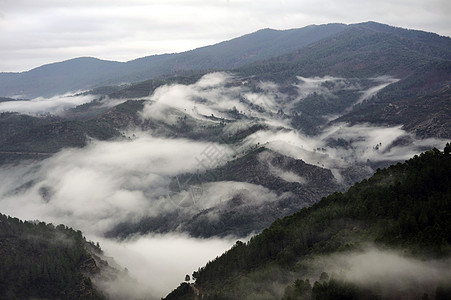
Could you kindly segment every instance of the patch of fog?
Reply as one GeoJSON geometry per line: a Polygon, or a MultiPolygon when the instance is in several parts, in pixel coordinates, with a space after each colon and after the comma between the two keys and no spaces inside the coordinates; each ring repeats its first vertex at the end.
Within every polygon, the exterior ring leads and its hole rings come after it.
{"type": "Polygon", "coordinates": [[[149,99],[158,104],[156,105],[146,105],[142,112],[143,119],[151,119],[156,117],[160,119],[166,117],[162,109],[168,106],[175,108],[189,115],[195,119],[206,120],[206,116],[213,116],[221,118],[228,118],[227,111],[234,109],[241,111],[247,110],[247,107],[239,102],[239,96],[241,92],[241,87],[225,87],[226,83],[230,80],[230,76],[225,73],[212,73],[204,76],[196,83],[189,85],[176,84],[172,85],[165,85],[156,89],[149,99]]]}
{"type": "MultiPolygon", "coordinates": [[[[82,149],[67,149],[37,164],[27,165],[0,169],[0,178],[3,183],[0,188],[0,208],[2,212],[24,219],[37,219],[57,223],[63,223],[86,232],[102,233],[121,221],[133,221],[145,215],[158,215],[161,211],[173,210],[174,206],[168,197],[168,187],[172,177],[182,173],[195,172],[203,168],[199,161],[203,159],[202,153],[212,145],[225,153],[231,150],[219,144],[192,141],[181,139],[166,139],[150,137],[144,134],[131,141],[114,141],[104,142],[96,141],[82,149]]],[[[209,161],[210,166],[214,167],[220,161],[209,161]]]]}
{"type": "Polygon", "coordinates": [[[371,78],[371,80],[379,84],[366,90],[361,92],[362,94],[353,106],[360,104],[364,101],[369,99],[374,96],[381,90],[391,84],[398,82],[400,80],[389,76],[379,76],[381,77],[371,78]]]}
{"type": "Polygon", "coordinates": [[[267,164],[269,172],[273,175],[282,179],[287,182],[292,182],[302,184],[302,185],[307,183],[307,180],[303,177],[293,172],[288,170],[284,170],[272,164],[271,161],[274,157],[274,154],[267,152],[263,152],[258,154],[258,160],[262,163],[267,164]]]}
{"type": "Polygon", "coordinates": [[[282,179],[288,182],[293,182],[301,184],[305,184],[307,183],[306,179],[298,175],[293,172],[289,171],[284,171],[280,169],[275,168],[271,170],[276,175],[282,179]]]}
{"type": "Polygon", "coordinates": [[[324,128],[322,133],[317,136],[309,137],[293,130],[269,130],[259,131],[247,137],[247,141],[253,141],[274,151],[293,158],[302,160],[307,163],[327,168],[331,170],[337,180],[341,183],[342,177],[342,170],[356,163],[364,164],[368,162],[391,162],[404,161],[425,150],[435,147],[443,148],[447,141],[435,138],[420,140],[416,139],[412,134],[406,132],[399,126],[387,127],[373,126],[366,124],[351,125],[345,124],[338,124],[324,128]],[[342,141],[343,145],[330,146],[330,142],[342,141]],[[408,143],[397,143],[400,139],[408,138],[408,143]]]}
{"type": "Polygon", "coordinates": [[[317,271],[317,275],[321,272],[325,271],[330,274],[335,273],[341,278],[365,288],[371,289],[377,292],[381,292],[383,296],[390,296],[394,293],[404,291],[412,292],[416,291],[418,298],[422,296],[424,292],[431,294],[435,293],[435,289],[438,284],[451,284],[451,258],[436,260],[422,260],[408,257],[397,251],[379,249],[373,246],[369,246],[360,251],[336,254],[313,259],[309,264],[312,269],[317,271]]]}
{"type": "Polygon", "coordinates": [[[329,76],[308,78],[297,76],[299,82],[293,85],[297,88],[298,94],[297,98],[291,103],[291,108],[293,108],[293,105],[298,102],[301,101],[311,95],[319,95],[328,98],[337,98],[335,92],[339,91],[348,90],[359,91],[361,87],[358,81],[349,79],[329,76]]]}
{"type": "Polygon", "coordinates": [[[257,206],[269,202],[277,201],[280,198],[277,194],[262,186],[244,182],[228,181],[220,181],[216,182],[206,183],[202,185],[202,194],[198,202],[198,207],[202,210],[210,208],[226,202],[237,196],[243,196],[246,206],[257,206]]]}
{"type": "Polygon", "coordinates": [[[96,95],[80,95],[78,91],[77,93],[70,93],[62,95],[58,95],[50,98],[46,98],[40,97],[30,100],[20,100],[12,101],[0,102],[0,112],[16,112],[24,114],[36,115],[51,114],[55,114],[57,115],[63,113],[64,111],[77,106],[83,104],[90,102],[95,99],[96,95]]]}
{"type": "Polygon", "coordinates": [[[104,96],[99,102],[101,108],[111,108],[121,104],[128,101],[128,99],[124,98],[123,99],[115,98],[111,98],[108,96],[104,96]]]}
{"type": "Polygon", "coordinates": [[[111,256],[123,267],[127,268],[130,276],[138,281],[138,289],[135,289],[136,284],[130,284],[125,281],[114,282],[108,282],[104,283],[104,288],[110,288],[119,286],[121,290],[125,291],[123,296],[128,299],[148,297],[150,296],[159,299],[165,296],[185,280],[185,275],[190,275],[208,261],[213,259],[222,253],[231,248],[236,241],[233,237],[204,239],[198,239],[179,234],[166,234],[164,235],[154,235],[136,236],[124,241],[118,241],[97,237],[91,238],[99,241],[106,255],[111,256]]]}
{"type": "Polygon", "coordinates": [[[146,104],[141,114],[142,119],[152,119],[174,123],[174,118],[167,120],[167,112],[172,108],[190,116],[197,120],[219,123],[218,119],[215,120],[211,117],[227,120],[233,120],[233,114],[239,114],[248,118],[254,118],[276,126],[287,126],[288,121],[273,117],[277,112],[283,108],[283,105],[276,100],[277,95],[274,93],[258,93],[252,92],[247,86],[239,86],[227,85],[232,82],[233,77],[229,74],[225,73],[212,73],[204,76],[196,83],[189,85],[176,84],[162,86],[156,89],[148,99],[153,102],[146,104]]]}
{"type": "Polygon", "coordinates": [[[433,139],[418,140],[411,134],[400,128],[403,126],[385,127],[373,126],[366,124],[351,125],[345,124],[340,124],[327,127],[319,136],[308,137],[294,131],[259,131],[247,138],[258,141],[261,145],[266,145],[274,150],[282,153],[305,161],[312,164],[317,164],[318,160],[327,167],[338,162],[347,163],[373,161],[400,161],[405,160],[422,151],[425,147],[444,146],[447,140],[433,139]],[[330,147],[328,143],[332,140],[339,140],[344,141],[347,145],[330,147]],[[407,144],[396,145],[396,141],[407,136],[412,141],[407,144]]]}

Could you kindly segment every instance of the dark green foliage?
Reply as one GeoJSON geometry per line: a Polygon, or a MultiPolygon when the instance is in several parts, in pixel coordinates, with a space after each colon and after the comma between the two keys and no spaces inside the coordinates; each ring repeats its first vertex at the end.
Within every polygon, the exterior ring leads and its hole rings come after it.
{"type": "Polygon", "coordinates": [[[295,282],[292,286],[288,286],[285,290],[285,291],[284,295],[282,299],[285,300],[307,300],[311,299],[312,293],[312,286],[310,283],[308,279],[304,280],[297,279],[295,282]]]}
{"type": "Polygon", "coordinates": [[[0,299],[23,299],[34,298],[57,299],[104,299],[104,297],[95,290],[88,275],[95,275],[85,273],[93,262],[85,247],[86,241],[80,231],[75,231],[63,225],[55,226],[41,222],[24,222],[18,219],[0,215],[0,299]]]}
{"type": "Polygon", "coordinates": [[[188,283],[182,282],[184,283],[181,283],[179,287],[178,287],[170,293],[164,298],[167,300],[190,300],[194,299],[194,293],[189,283],[188,283]]]}
{"type": "MultiPolygon", "coordinates": [[[[301,258],[309,255],[330,253],[355,248],[351,241],[372,242],[380,245],[406,249],[412,254],[424,257],[441,257],[451,254],[451,157],[448,151],[451,147],[448,143],[444,152],[434,149],[426,152],[407,161],[376,172],[372,177],[357,184],[344,193],[335,193],[293,215],[277,221],[247,243],[238,243],[224,254],[202,268],[198,272],[196,282],[205,290],[214,291],[223,290],[224,295],[228,294],[227,290],[234,286],[235,278],[274,263],[283,268],[288,268],[301,258]]],[[[316,291],[321,294],[324,289],[329,290],[330,286],[318,285],[316,291]]],[[[349,295],[353,295],[352,287],[347,287],[343,292],[350,291],[349,295]]],[[[328,284],[337,284],[333,281],[328,284]]]]}
{"type": "Polygon", "coordinates": [[[336,278],[331,278],[329,281],[329,276],[324,272],[327,275],[327,279],[321,279],[315,282],[312,287],[308,279],[304,280],[297,279],[294,284],[286,288],[282,300],[333,300],[337,299],[348,300],[372,299],[371,300],[383,299],[370,291],[359,287],[358,286],[336,278]]]}

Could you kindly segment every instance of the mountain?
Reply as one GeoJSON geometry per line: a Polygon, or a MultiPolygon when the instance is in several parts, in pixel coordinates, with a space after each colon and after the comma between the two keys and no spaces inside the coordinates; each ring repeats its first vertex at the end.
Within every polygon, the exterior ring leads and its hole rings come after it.
{"type": "MultiPolygon", "coordinates": [[[[140,135],[202,143],[215,143],[234,152],[216,166],[202,168],[200,163],[197,171],[177,173],[164,188],[173,207],[156,214],[150,213],[114,224],[103,233],[107,236],[125,238],[134,234],[181,232],[197,237],[225,236],[233,234],[241,237],[262,230],[273,221],[314,203],[333,191],[342,190],[370,175],[379,167],[384,167],[405,157],[406,153],[417,153],[429,147],[444,144],[442,139],[450,138],[449,93],[449,39],[428,33],[407,30],[370,22],[347,26],[337,33],[282,56],[252,63],[225,73],[198,71],[176,76],[151,79],[121,88],[115,87],[98,88],[93,93],[106,93],[92,101],[65,111],[57,116],[34,116],[6,113],[0,114],[0,159],[3,164],[31,159],[36,162],[68,147],[82,148],[103,141],[117,142],[132,145],[139,142],[140,135]],[[185,195],[194,191],[203,194],[189,197],[195,204],[187,208],[177,202],[187,200],[185,195]],[[254,196],[258,193],[269,194],[271,198],[254,196]],[[214,195],[213,190],[221,190],[222,194],[214,195]],[[238,186],[227,190],[225,186],[238,186]]],[[[245,41],[271,35],[275,38],[280,32],[264,30],[238,40],[245,41]]],[[[31,188],[38,190],[39,178],[31,188]]],[[[295,34],[296,30],[283,33],[295,34]]]]}
{"type": "MultiPolygon", "coordinates": [[[[20,74],[1,74],[4,83],[24,91],[24,82],[29,79],[36,95],[48,88],[49,94],[80,88],[95,87],[90,91],[69,95],[27,100],[0,98],[0,211],[20,217],[60,221],[106,239],[106,245],[135,242],[155,237],[185,237],[189,240],[243,238],[262,232],[248,243],[239,243],[226,254],[195,273],[197,285],[184,284],[171,297],[189,291],[213,298],[293,298],[334,292],[356,298],[376,298],[399,294],[400,289],[418,298],[424,293],[433,296],[446,291],[449,242],[449,187],[449,146],[442,152],[435,149],[389,169],[384,168],[434,147],[442,148],[450,138],[450,38],[371,22],[349,25],[332,24],[285,31],[264,30],[233,40],[183,53],[150,57],[126,63],[106,62],[92,58],[82,58],[46,66],[20,74]],[[363,270],[345,268],[374,260],[397,264],[403,273],[400,281],[380,271],[393,282],[389,287],[376,276],[374,264],[363,270]],[[422,283],[415,287],[397,283],[416,281],[422,283]],[[427,274],[420,278],[405,274],[427,274]],[[319,202],[321,197],[337,192],[319,202]]],[[[112,298],[129,299],[128,290],[111,280],[101,282],[93,280],[94,286],[125,291],[112,298]]]]}
{"type": "MultiPolygon", "coordinates": [[[[284,112],[292,115],[294,127],[310,135],[318,134],[322,128],[332,120],[324,116],[339,115],[333,122],[366,123],[377,125],[402,125],[407,130],[422,138],[436,137],[445,139],[451,137],[447,128],[451,127],[449,93],[451,78],[451,39],[431,33],[392,27],[387,25],[371,22],[358,24],[348,25],[339,32],[284,55],[254,62],[233,70],[241,80],[257,87],[263,81],[269,81],[278,84],[277,90],[283,97],[293,100],[303,98],[293,107],[285,107],[284,112]],[[304,79],[316,78],[324,80],[318,84],[329,90],[327,95],[316,91],[307,96],[300,93],[299,85],[304,79]],[[366,89],[371,92],[370,88],[377,88],[366,97],[352,91],[366,89]],[[347,84],[346,89],[336,83],[339,78],[339,84],[347,84]]],[[[155,88],[156,80],[148,80],[112,94],[113,97],[126,98],[148,97],[155,88]]],[[[186,78],[179,77],[180,82],[189,83],[186,78]]],[[[162,79],[159,84],[164,84],[162,79]]]]}
{"type": "Polygon", "coordinates": [[[107,61],[89,57],[84,57],[42,66],[23,73],[0,73],[0,95],[9,97],[16,96],[31,98],[42,96],[47,97],[72,91],[85,90],[104,85],[113,85],[136,82],[163,75],[169,75],[183,71],[200,70],[224,70],[238,67],[251,62],[281,55],[342,31],[347,26],[342,24],[327,24],[329,25],[309,26],[300,29],[284,30],[280,31],[270,29],[266,29],[221,43],[181,53],[150,56],[141,58],[124,63],[107,61]]]}
{"type": "Polygon", "coordinates": [[[331,121],[323,115],[340,115],[334,122],[369,123],[377,125],[403,125],[405,129],[423,138],[434,137],[449,138],[449,114],[450,106],[446,100],[449,96],[449,84],[451,80],[451,38],[430,33],[393,27],[373,22],[350,25],[331,24],[281,31],[266,29],[228,41],[182,53],[147,57],[124,63],[102,61],[94,58],[81,58],[44,66],[19,74],[0,74],[0,95],[9,96],[33,97],[110,85],[112,88],[94,89],[94,93],[109,93],[112,98],[129,98],[147,97],[159,86],[170,83],[192,83],[210,70],[231,70],[240,77],[258,86],[260,81],[270,81],[278,84],[280,92],[291,98],[300,98],[298,89],[293,88],[300,83],[300,78],[324,77],[342,78],[361,87],[371,86],[378,82],[387,86],[381,86],[381,92],[359,100],[358,94],[350,95],[344,91],[334,94],[338,99],[311,94],[291,111],[303,117],[293,117],[293,126],[309,134],[319,134],[319,129],[331,121]],[[166,74],[166,78],[149,80],[121,89],[113,85],[140,81],[166,74]],[[38,92],[25,92],[29,88],[42,90],[38,92]],[[186,72],[181,76],[171,76],[180,72],[186,72]]]}
{"type": "Polygon", "coordinates": [[[183,284],[165,299],[248,299],[252,298],[265,299],[273,298],[296,299],[337,299],[341,297],[352,299],[396,299],[402,295],[413,298],[426,294],[435,295],[435,300],[451,296],[451,283],[448,271],[441,275],[439,271],[434,271],[436,276],[433,280],[417,277],[398,269],[406,261],[412,264],[414,258],[432,267],[441,262],[445,270],[451,250],[451,236],[449,215],[451,211],[451,146],[448,142],[443,152],[433,149],[409,160],[378,171],[371,177],[356,184],[344,193],[335,193],[291,216],[280,219],[246,243],[238,241],[233,248],[193,273],[196,283],[191,285],[183,284]],[[354,256],[362,255],[369,261],[377,253],[374,264],[357,263],[355,273],[361,267],[360,277],[366,277],[365,273],[375,275],[366,283],[346,274],[353,266],[350,262],[354,256]],[[384,255],[392,260],[383,273],[370,271],[378,268],[382,269],[384,255]],[[335,267],[341,260],[349,261],[347,266],[335,267]],[[393,251],[401,253],[393,262],[393,251]],[[389,282],[394,274],[399,283],[389,282]],[[308,279],[318,280],[312,287],[308,279]],[[366,253],[368,245],[373,245],[370,251],[366,253]],[[329,275],[338,270],[340,274],[329,275]]]}
{"type": "Polygon", "coordinates": [[[349,104],[341,105],[342,98],[332,102],[326,97],[317,97],[310,99],[319,110],[313,111],[301,108],[297,111],[309,116],[311,122],[300,124],[299,128],[315,134],[317,131],[311,129],[323,125],[328,121],[321,117],[326,113],[341,114],[335,122],[367,123],[391,125],[400,124],[410,131],[424,138],[432,137],[451,138],[447,129],[451,126],[449,117],[450,105],[448,96],[451,79],[451,39],[426,32],[396,28],[373,22],[354,24],[337,34],[285,55],[242,67],[237,72],[242,76],[257,76],[261,80],[268,80],[279,83],[293,93],[294,98],[297,92],[289,87],[299,81],[297,77],[329,76],[350,79],[355,78],[376,80],[388,76],[394,80],[379,92],[356,104],[352,104],[351,112],[349,104]]]}
{"type": "Polygon", "coordinates": [[[256,74],[257,70],[265,78],[280,82],[290,79],[294,76],[302,76],[307,77],[316,76],[367,77],[375,77],[385,75],[390,75],[396,78],[403,78],[420,68],[435,62],[445,63],[451,59],[451,38],[437,35],[437,34],[399,28],[372,22],[348,25],[345,30],[287,54],[267,60],[263,63],[258,62],[242,68],[242,74],[256,74]]]}

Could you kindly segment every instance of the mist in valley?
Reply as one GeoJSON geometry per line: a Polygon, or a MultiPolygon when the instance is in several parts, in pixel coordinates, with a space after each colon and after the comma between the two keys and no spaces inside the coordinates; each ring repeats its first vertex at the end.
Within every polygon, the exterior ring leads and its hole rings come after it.
{"type": "Polygon", "coordinates": [[[17,112],[23,114],[38,115],[46,115],[50,114],[55,115],[59,115],[68,110],[75,107],[92,101],[95,99],[95,95],[84,95],[80,92],[75,92],[73,93],[67,93],[63,95],[59,95],[48,98],[40,97],[29,100],[23,100],[19,99],[11,101],[6,101],[0,102],[0,112],[17,112]]]}
{"type": "MultiPolygon", "coordinates": [[[[231,136],[255,124],[262,125],[261,129],[232,144],[226,144],[217,137],[196,140],[185,137],[161,136],[137,127],[127,129],[123,137],[106,141],[92,140],[85,148],[66,148],[44,160],[2,166],[0,170],[0,209],[3,213],[26,220],[40,220],[57,224],[61,223],[83,231],[88,238],[99,242],[107,256],[112,256],[139,284],[146,287],[138,297],[150,292],[155,298],[164,296],[189,274],[228,249],[239,239],[246,241],[247,237],[229,236],[206,239],[194,238],[183,232],[137,234],[123,239],[106,238],[105,233],[122,222],[138,222],[141,218],[180,212],[188,217],[209,209],[220,207],[240,194],[246,205],[255,209],[267,203],[280,201],[283,197],[262,186],[245,182],[219,181],[199,183],[200,194],[194,195],[186,185],[175,191],[169,187],[179,175],[205,172],[245,155],[253,147],[264,147],[289,157],[331,170],[337,182],[346,187],[344,171],[356,165],[361,166],[364,177],[374,172],[374,165],[384,165],[405,160],[422,151],[433,147],[442,148],[447,141],[436,139],[419,140],[400,126],[377,126],[366,124],[325,123],[317,135],[308,135],[293,126],[291,118],[296,105],[314,93],[335,99],[337,90],[345,89],[356,93],[357,104],[370,100],[379,90],[397,80],[390,77],[369,80],[370,87],[352,80],[331,77],[313,78],[300,78],[295,88],[300,92],[295,97],[279,92],[277,83],[261,82],[258,90],[252,89],[229,73],[211,73],[190,85],[175,84],[158,87],[150,96],[140,99],[147,101],[139,115],[143,122],[150,120],[166,126],[175,126],[181,121],[192,122],[195,128],[222,126],[222,132],[227,136],[231,136]]],[[[423,274],[421,278],[412,277],[411,281],[428,279],[436,272],[434,268],[385,252],[370,252],[325,260],[324,264],[336,263],[349,265],[345,277],[352,281],[365,281],[365,276],[382,278],[391,266],[399,264],[398,270],[407,274],[423,274]],[[373,263],[375,259],[388,262],[385,270],[380,265],[380,271],[362,262],[373,263]],[[361,266],[374,271],[362,271],[361,266]]],[[[70,107],[93,101],[93,96],[62,96],[53,98],[0,103],[0,110],[24,113],[41,113],[60,114],[70,107]]],[[[307,183],[302,175],[280,169],[277,165],[270,165],[270,172],[288,182],[307,183]]],[[[450,276],[441,266],[437,277],[450,276]]],[[[269,163],[271,157],[260,155],[258,160],[269,163]]],[[[218,217],[214,211],[207,215],[213,220],[218,217]]],[[[120,100],[105,98],[106,103],[120,100]]],[[[343,267],[336,266],[337,273],[343,267]]]]}

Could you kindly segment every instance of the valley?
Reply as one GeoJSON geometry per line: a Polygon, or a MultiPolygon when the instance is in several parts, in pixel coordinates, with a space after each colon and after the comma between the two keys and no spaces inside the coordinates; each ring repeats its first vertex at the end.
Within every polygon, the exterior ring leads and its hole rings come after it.
{"type": "MultiPolygon", "coordinates": [[[[129,294],[110,294],[111,299],[158,297],[181,300],[170,293],[189,274],[198,268],[195,285],[186,283],[179,288],[187,295],[195,287],[205,291],[203,295],[239,299],[245,294],[244,287],[262,299],[289,297],[296,294],[295,279],[316,278],[318,270],[303,273],[305,259],[317,254],[332,254],[336,251],[366,251],[365,242],[425,250],[422,242],[394,235],[398,225],[401,203],[396,204],[396,217],[385,202],[389,198],[377,194],[370,182],[390,190],[395,182],[385,172],[392,172],[403,183],[401,163],[407,160],[414,164],[421,152],[423,160],[434,159],[431,148],[447,164],[447,144],[451,138],[451,39],[433,34],[368,22],[350,25],[332,24],[282,31],[265,29],[239,38],[184,53],[147,57],[124,63],[115,63],[89,58],[81,58],[45,66],[19,74],[0,74],[0,118],[0,213],[24,220],[37,220],[71,227],[100,244],[106,256],[114,256],[116,270],[128,269],[125,286],[135,279],[129,294]],[[279,291],[260,290],[250,282],[271,282],[279,291]],[[291,220],[303,228],[289,234],[291,220]],[[273,272],[282,276],[280,283],[265,275],[273,272]],[[363,187],[372,191],[371,196],[357,192],[363,187]],[[170,267],[158,267],[158,260],[165,260],[170,267]],[[380,206],[364,200],[375,196],[380,206]],[[234,281],[232,274],[240,274],[243,282],[234,281]],[[151,286],[147,289],[133,288],[134,284],[151,286]],[[275,250],[271,248],[279,239],[282,246],[275,250]],[[383,224],[391,226],[381,235],[383,224]],[[58,77],[60,84],[50,84],[58,77]],[[254,249],[265,249],[263,255],[254,249]],[[158,276],[149,274],[158,269],[158,276]]],[[[439,255],[448,256],[449,237],[444,220],[419,227],[443,239],[443,245],[434,240],[439,255]]],[[[422,178],[420,184],[447,183],[449,174],[444,171],[438,175],[427,169],[432,179],[422,178]]],[[[449,212],[449,191],[440,184],[438,206],[449,212]]],[[[97,283],[92,281],[103,292],[113,289],[110,282],[97,283]]],[[[417,211],[411,213],[420,221],[417,211]]]]}

